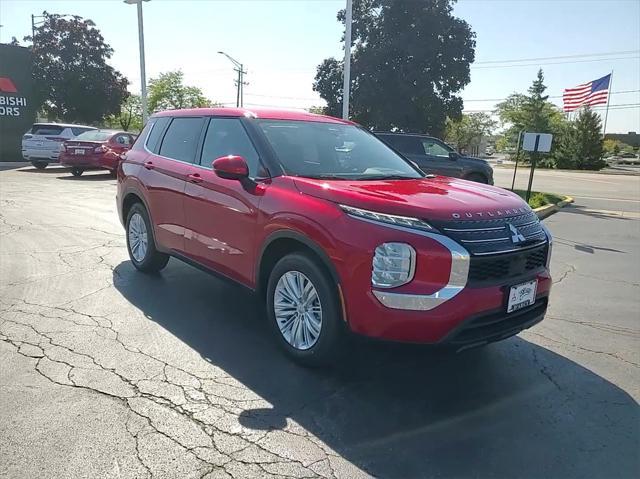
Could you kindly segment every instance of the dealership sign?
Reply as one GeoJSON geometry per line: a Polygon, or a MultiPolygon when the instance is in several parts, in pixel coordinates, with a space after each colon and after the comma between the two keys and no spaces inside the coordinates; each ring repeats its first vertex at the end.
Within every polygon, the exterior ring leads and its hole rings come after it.
{"type": "Polygon", "coordinates": [[[33,66],[32,53],[26,48],[12,45],[0,44],[0,161],[15,161],[23,159],[21,142],[24,134],[29,131],[35,120],[36,111],[40,107],[34,99],[33,90],[33,79],[32,72],[33,66]]]}
{"type": "Polygon", "coordinates": [[[0,116],[20,116],[22,112],[21,110],[23,107],[27,107],[27,98],[23,96],[8,96],[3,93],[18,93],[16,86],[10,78],[4,77],[0,77],[0,116]]]}

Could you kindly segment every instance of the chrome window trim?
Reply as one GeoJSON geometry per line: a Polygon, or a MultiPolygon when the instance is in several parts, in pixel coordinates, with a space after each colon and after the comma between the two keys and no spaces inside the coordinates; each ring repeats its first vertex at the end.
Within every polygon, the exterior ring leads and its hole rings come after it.
{"type": "Polygon", "coordinates": [[[448,249],[451,255],[451,268],[447,284],[437,292],[428,295],[397,293],[372,289],[373,294],[384,306],[392,309],[422,311],[431,310],[455,297],[466,287],[470,264],[470,254],[464,247],[449,237],[421,230],[413,229],[349,215],[354,219],[401,231],[426,237],[434,240],[448,249]]]}

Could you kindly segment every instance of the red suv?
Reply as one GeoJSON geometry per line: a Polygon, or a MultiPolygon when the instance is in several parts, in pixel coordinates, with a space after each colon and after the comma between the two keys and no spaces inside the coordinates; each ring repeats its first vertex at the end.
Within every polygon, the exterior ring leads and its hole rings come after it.
{"type": "Polygon", "coordinates": [[[232,280],[260,294],[265,299],[267,315],[279,342],[291,356],[309,365],[335,360],[349,332],[396,341],[448,344],[463,349],[506,338],[543,320],[552,282],[548,271],[552,238],[529,207],[516,195],[503,189],[452,178],[426,175],[366,130],[351,122],[302,112],[218,108],[169,111],[153,115],[118,169],[118,210],[126,231],[128,251],[134,267],[146,273],[162,270],[171,256],[232,280]]]}

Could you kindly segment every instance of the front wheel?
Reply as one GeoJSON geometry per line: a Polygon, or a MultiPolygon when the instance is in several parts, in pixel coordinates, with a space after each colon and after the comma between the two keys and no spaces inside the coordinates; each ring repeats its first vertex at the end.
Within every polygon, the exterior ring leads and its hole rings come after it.
{"type": "Polygon", "coordinates": [[[80,168],[75,167],[71,169],[71,173],[74,177],[78,177],[82,175],[83,174],[83,170],[80,168]]]}
{"type": "Polygon", "coordinates": [[[31,163],[36,169],[41,170],[45,169],[47,167],[48,163],[43,161],[32,161],[31,163]]]}
{"type": "Polygon", "coordinates": [[[288,355],[298,362],[306,366],[319,366],[334,363],[344,350],[344,343],[346,339],[346,329],[342,318],[336,286],[330,276],[310,256],[300,253],[294,253],[281,258],[270,273],[267,289],[267,315],[279,343],[288,355]]]}
{"type": "Polygon", "coordinates": [[[126,227],[127,235],[127,249],[131,260],[134,266],[139,270],[146,273],[155,273],[163,269],[169,261],[169,255],[159,252],[156,248],[151,225],[147,211],[142,204],[137,203],[132,206],[127,215],[126,227]]]}

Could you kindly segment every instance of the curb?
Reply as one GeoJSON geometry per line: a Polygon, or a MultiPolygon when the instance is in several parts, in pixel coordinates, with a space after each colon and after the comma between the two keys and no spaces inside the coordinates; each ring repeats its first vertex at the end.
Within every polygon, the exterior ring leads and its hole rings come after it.
{"type": "Polygon", "coordinates": [[[574,198],[565,195],[564,199],[556,204],[551,204],[540,207],[533,210],[535,212],[539,219],[543,219],[548,217],[555,213],[567,205],[574,202],[574,198]]]}
{"type": "MultiPolygon", "coordinates": [[[[559,172],[564,173],[592,174],[597,175],[622,176],[640,176],[640,171],[637,171],[620,168],[610,167],[605,170],[578,170],[562,169],[538,168],[543,171],[559,172]]],[[[491,164],[492,168],[497,169],[514,170],[514,164],[491,164]]],[[[519,169],[528,171],[531,167],[519,165],[519,169]]]]}

